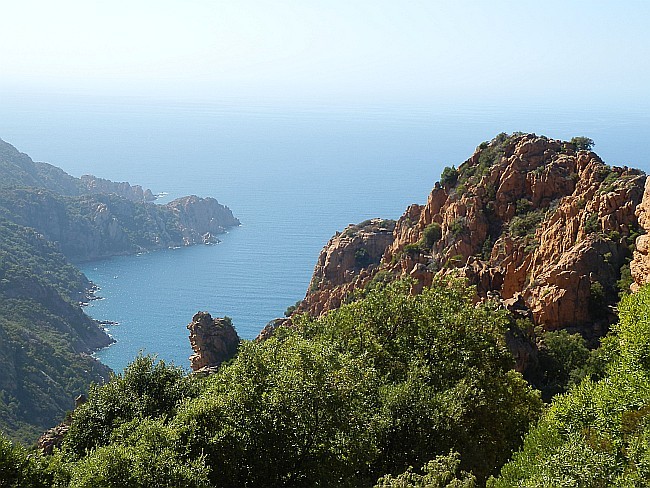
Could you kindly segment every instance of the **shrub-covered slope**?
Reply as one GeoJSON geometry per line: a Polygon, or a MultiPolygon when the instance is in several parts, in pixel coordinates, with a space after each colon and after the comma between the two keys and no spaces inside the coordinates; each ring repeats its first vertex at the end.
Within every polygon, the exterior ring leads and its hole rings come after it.
{"type": "Polygon", "coordinates": [[[461,468],[473,472],[480,482],[498,470],[542,408],[539,397],[512,368],[512,359],[503,342],[503,333],[510,321],[507,313],[487,305],[476,307],[463,283],[442,283],[417,296],[410,295],[408,283],[395,283],[313,322],[305,318],[296,328],[279,329],[271,340],[242,343],[237,358],[206,379],[190,376],[140,357],[125,372],[106,385],[92,388],[88,401],[76,410],[62,449],[50,462],[58,486],[208,486],[221,487],[244,486],[373,486],[381,475],[401,472],[452,451],[460,453],[461,468]]]}
{"type": "Polygon", "coordinates": [[[647,486],[650,481],[650,287],[646,286],[635,294],[625,297],[619,306],[620,320],[603,346],[609,359],[605,377],[598,381],[587,379],[567,394],[557,397],[536,427],[526,436],[523,449],[504,467],[500,478],[491,484],[495,487],[545,487],[549,486],[602,487],[610,486],[631,487],[647,486]]]}
{"type": "Polygon", "coordinates": [[[0,219],[0,430],[21,441],[32,443],[43,430],[59,422],[74,403],[74,397],[87,389],[90,383],[108,378],[109,369],[88,355],[94,349],[108,345],[112,341],[96,324],[84,314],[78,304],[89,284],[86,278],[68,262],[55,246],[31,229],[0,219]]]}

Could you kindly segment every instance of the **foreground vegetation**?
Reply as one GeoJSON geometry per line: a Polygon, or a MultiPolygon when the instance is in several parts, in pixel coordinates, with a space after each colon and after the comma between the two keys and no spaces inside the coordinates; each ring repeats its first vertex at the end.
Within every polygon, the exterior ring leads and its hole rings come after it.
{"type": "Polygon", "coordinates": [[[491,486],[500,487],[513,487],[517,486],[536,487],[559,486],[594,487],[614,486],[621,487],[646,487],[650,481],[650,288],[646,287],[634,294],[624,297],[619,306],[620,321],[603,343],[601,350],[607,361],[605,377],[597,381],[587,377],[567,394],[556,397],[549,409],[535,428],[526,436],[523,450],[515,455],[512,461],[503,468],[502,477],[491,486]]]}
{"type": "MultiPolygon", "coordinates": [[[[62,448],[49,458],[30,453],[4,439],[0,441],[0,477],[6,486],[94,487],[99,486],[150,487],[167,486],[343,486],[412,487],[551,487],[646,486],[650,472],[650,286],[623,299],[620,309],[621,318],[598,352],[599,361],[605,365],[598,378],[588,373],[566,393],[555,396],[549,408],[543,411],[540,396],[512,368],[512,359],[503,342],[505,330],[513,325],[506,313],[487,304],[475,306],[471,301],[471,291],[456,281],[437,285],[417,296],[408,294],[408,283],[397,281],[315,321],[302,317],[295,328],[277,330],[275,337],[263,342],[244,342],[237,357],[213,375],[199,378],[146,356],[137,358],[125,372],[104,385],[92,387],[89,401],[77,409],[62,448]]],[[[561,343],[581,352],[573,339],[561,343]]]]}
{"type": "Polygon", "coordinates": [[[62,449],[50,459],[26,458],[17,447],[4,446],[3,468],[28,477],[35,486],[374,486],[382,475],[381,486],[391,486],[397,480],[420,475],[408,471],[409,466],[428,466],[428,476],[439,476],[441,469],[481,483],[505,463],[541,410],[541,399],[512,368],[512,359],[502,339],[510,321],[506,313],[487,305],[473,306],[470,291],[461,283],[447,283],[411,297],[408,284],[400,281],[314,321],[303,318],[294,329],[280,329],[272,339],[262,342],[243,342],[237,357],[214,375],[201,379],[141,356],[121,376],[91,390],[88,402],[77,410],[62,449]]]}

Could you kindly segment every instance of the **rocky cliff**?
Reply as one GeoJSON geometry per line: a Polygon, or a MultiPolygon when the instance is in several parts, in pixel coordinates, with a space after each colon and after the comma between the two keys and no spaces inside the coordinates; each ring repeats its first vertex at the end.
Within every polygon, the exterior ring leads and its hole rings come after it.
{"type": "MultiPolygon", "coordinates": [[[[424,205],[411,205],[397,222],[391,236],[378,239],[374,253],[382,255],[380,263],[359,267],[348,258],[360,245],[336,235],[321,253],[307,297],[297,309],[317,315],[337,306],[353,292],[371,282],[406,276],[414,278],[413,292],[430,285],[437,276],[451,275],[464,277],[477,286],[478,298],[497,295],[505,302],[526,308],[535,322],[549,330],[568,327],[581,329],[585,334],[602,335],[614,316],[613,306],[618,298],[617,283],[631,258],[637,236],[642,233],[637,218],[637,209],[642,200],[646,176],[640,170],[607,166],[593,151],[580,149],[580,141],[567,142],[529,134],[500,135],[491,141],[481,144],[470,158],[458,167],[446,168],[424,205]],[[325,263],[340,263],[333,275],[325,263]]],[[[648,248],[641,236],[639,254],[648,248]]],[[[646,214],[639,210],[642,224],[646,214]]]]}
{"type": "Polygon", "coordinates": [[[393,232],[395,228],[395,220],[372,219],[357,225],[351,224],[342,232],[335,235],[327,244],[320,253],[310,284],[308,293],[304,301],[297,307],[297,312],[308,312],[312,315],[316,316],[328,310],[339,307],[346,296],[356,289],[363,287],[376,270],[386,249],[394,241],[393,232]]]}
{"type": "Polygon", "coordinates": [[[650,232],[650,180],[647,180],[642,200],[636,211],[639,224],[645,233],[637,238],[634,253],[634,258],[630,264],[630,269],[633,280],[632,291],[636,291],[641,286],[650,282],[650,235],[647,234],[650,232]]]}
{"type": "Polygon", "coordinates": [[[235,218],[229,208],[220,204],[213,198],[202,198],[192,195],[174,200],[165,206],[177,219],[177,227],[181,234],[184,246],[199,243],[208,244],[218,242],[216,235],[224,233],[228,228],[240,225],[239,219],[235,218]]]}

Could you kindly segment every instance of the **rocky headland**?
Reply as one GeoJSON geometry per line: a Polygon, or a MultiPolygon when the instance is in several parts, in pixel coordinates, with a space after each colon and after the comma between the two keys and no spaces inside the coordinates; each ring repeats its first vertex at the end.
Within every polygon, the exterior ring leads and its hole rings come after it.
{"type": "Polygon", "coordinates": [[[414,279],[412,292],[416,293],[439,277],[452,275],[465,278],[477,288],[477,300],[496,297],[506,306],[529,317],[546,331],[566,328],[581,331],[588,339],[602,336],[616,316],[615,306],[621,292],[629,291],[630,267],[636,283],[648,281],[650,265],[650,245],[644,229],[650,227],[650,190],[644,191],[646,176],[642,171],[625,167],[609,167],[590,148],[592,144],[580,137],[570,141],[562,141],[532,134],[501,134],[491,141],[481,144],[470,158],[459,166],[446,168],[424,205],[411,205],[393,227],[364,224],[350,227],[333,237],[321,252],[308,292],[296,310],[317,316],[339,306],[355,292],[373,283],[407,277],[414,279]],[[359,254],[373,257],[365,266],[353,258],[359,254]]]}

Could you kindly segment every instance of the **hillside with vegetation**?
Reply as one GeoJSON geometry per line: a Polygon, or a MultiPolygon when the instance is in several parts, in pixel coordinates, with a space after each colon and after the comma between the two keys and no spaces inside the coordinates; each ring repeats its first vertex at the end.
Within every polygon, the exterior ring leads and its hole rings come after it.
{"type": "Polygon", "coordinates": [[[92,352],[113,342],[97,323],[84,314],[79,302],[87,301],[92,285],[72,262],[169,247],[216,242],[218,234],[239,222],[227,207],[210,198],[184,197],[163,206],[148,202],[150,191],[125,183],[115,183],[90,176],[75,178],[49,164],[35,162],[4,141],[0,141],[0,371],[0,430],[15,440],[32,445],[42,432],[60,422],[73,407],[76,396],[87,391],[90,383],[101,383],[109,379],[110,369],[90,356],[92,352]]]}
{"type": "Polygon", "coordinates": [[[105,385],[92,387],[88,401],[73,412],[71,425],[60,449],[51,456],[29,456],[22,447],[0,440],[0,474],[20,486],[145,486],[227,487],[236,486],[467,487],[644,486],[650,475],[648,468],[648,364],[650,287],[623,299],[620,320],[598,350],[601,367],[584,376],[568,393],[554,397],[549,409],[543,409],[540,396],[513,368],[514,362],[503,337],[514,324],[514,316],[493,302],[473,304],[474,290],[461,281],[438,281],[418,295],[411,295],[409,281],[392,283],[364,293],[359,299],[315,320],[303,315],[290,327],[280,327],[270,340],[242,342],[237,357],[209,377],[189,374],[148,357],[138,357],[125,371],[105,385]]]}
{"type": "Polygon", "coordinates": [[[45,429],[58,423],[72,407],[76,396],[87,390],[89,383],[108,380],[110,370],[90,356],[90,352],[113,342],[97,324],[83,313],[78,303],[91,285],[54,245],[32,229],[15,224],[0,217],[0,333],[0,430],[15,439],[31,444],[45,429]]]}
{"type": "Polygon", "coordinates": [[[30,461],[25,469],[40,470],[44,486],[250,486],[373,486],[382,475],[403,472],[410,465],[418,466],[451,452],[459,453],[460,467],[482,482],[503,465],[541,411],[541,399],[512,368],[513,360],[502,340],[511,320],[508,313],[486,304],[477,308],[471,301],[471,290],[459,282],[441,283],[416,296],[409,294],[409,283],[398,282],[314,321],[305,317],[296,327],[280,329],[269,341],[243,342],[235,359],[207,378],[186,374],[145,357],[137,359],[126,371],[104,386],[92,388],[88,402],[77,409],[60,451],[51,458],[30,461]]]}

